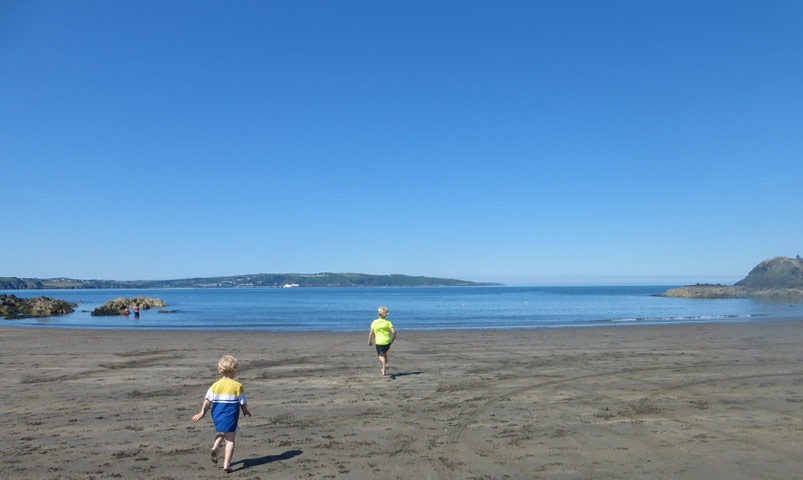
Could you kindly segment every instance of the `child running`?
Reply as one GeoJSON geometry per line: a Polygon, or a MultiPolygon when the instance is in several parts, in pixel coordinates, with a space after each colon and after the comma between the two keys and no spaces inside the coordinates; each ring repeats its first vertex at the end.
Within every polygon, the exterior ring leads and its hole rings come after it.
{"type": "Polygon", "coordinates": [[[211,408],[214,425],[217,432],[211,451],[211,462],[218,463],[218,449],[222,441],[226,439],[225,454],[223,464],[223,470],[227,473],[231,472],[231,462],[235,445],[235,440],[240,408],[245,416],[252,416],[247,407],[243,385],[234,379],[238,363],[236,359],[230,355],[225,355],[218,361],[218,371],[223,377],[211,386],[206,395],[200,412],[191,418],[194,424],[205,416],[206,412],[211,408]]]}
{"type": "Polygon", "coordinates": [[[392,323],[386,319],[389,310],[382,305],[378,310],[379,318],[373,321],[371,325],[371,329],[369,333],[369,340],[368,345],[371,346],[374,339],[376,340],[376,351],[382,366],[380,375],[385,376],[388,370],[388,352],[391,344],[396,342],[396,331],[392,323]]]}

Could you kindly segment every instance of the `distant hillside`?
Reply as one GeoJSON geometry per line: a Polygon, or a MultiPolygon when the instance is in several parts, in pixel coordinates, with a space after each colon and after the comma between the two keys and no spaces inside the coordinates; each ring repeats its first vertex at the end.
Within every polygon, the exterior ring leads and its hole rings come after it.
{"type": "Polygon", "coordinates": [[[6,290],[29,289],[40,289],[44,288],[41,282],[36,280],[30,279],[22,279],[15,277],[0,277],[0,289],[6,290]]]}
{"type": "Polygon", "coordinates": [[[302,287],[374,287],[451,286],[473,286],[498,285],[491,283],[482,283],[453,279],[400,275],[372,275],[353,273],[320,273],[316,274],[258,274],[222,277],[214,277],[166,280],[125,281],[105,280],[84,280],[65,278],[37,279],[9,277],[0,277],[0,289],[8,290],[25,289],[107,289],[111,288],[130,289],[179,288],[279,288],[287,286],[302,287]]]}
{"type": "Polygon", "coordinates": [[[803,260],[799,255],[795,258],[779,257],[763,261],[753,268],[747,276],[732,286],[699,284],[672,289],[658,296],[669,297],[692,298],[756,298],[795,301],[803,301],[803,260]]]}
{"type": "Polygon", "coordinates": [[[753,288],[803,288],[803,260],[799,255],[795,258],[779,257],[764,261],[759,264],[743,279],[735,283],[735,286],[739,286],[753,288]]]}

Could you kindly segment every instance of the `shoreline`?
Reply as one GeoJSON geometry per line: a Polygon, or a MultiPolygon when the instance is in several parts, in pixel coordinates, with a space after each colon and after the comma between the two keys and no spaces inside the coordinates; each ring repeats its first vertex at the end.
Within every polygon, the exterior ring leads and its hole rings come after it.
{"type": "MultiPolygon", "coordinates": [[[[404,330],[405,332],[426,333],[447,332],[456,333],[460,332],[471,333],[500,333],[571,329],[601,329],[639,327],[664,327],[716,325],[767,324],[803,321],[803,317],[793,316],[777,316],[758,314],[750,316],[733,315],[716,321],[694,321],[674,320],[659,322],[645,320],[642,324],[637,321],[599,320],[592,324],[546,325],[523,327],[507,327],[419,329],[404,330]]],[[[122,328],[89,328],[81,326],[57,325],[10,325],[14,320],[0,318],[0,322],[7,322],[9,326],[0,323],[0,333],[4,330],[47,330],[77,332],[119,332],[123,333],[144,332],[169,332],[239,334],[304,334],[349,335],[358,334],[369,328],[357,330],[289,330],[251,329],[238,327],[224,328],[169,327],[159,328],[140,327],[122,328]]],[[[50,318],[48,317],[29,317],[33,318],[50,318]]]]}
{"type": "Polygon", "coordinates": [[[72,302],[81,302],[75,313],[64,316],[3,322],[5,325],[138,330],[145,328],[178,330],[239,331],[303,331],[311,328],[324,331],[363,331],[377,306],[392,302],[397,313],[393,319],[406,329],[435,330],[440,329],[483,330],[599,326],[614,324],[664,324],[753,320],[760,321],[772,317],[803,317],[803,306],[736,300],[717,300],[697,301],[655,298],[649,295],[656,292],[654,287],[600,287],[557,289],[528,288],[509,290],[479,287],[480,289],[459,289],[443,296],[428,288],[426,293],[416,293],[417,289],[396,289],[394,294],[383,293],[383,288],[364,294],[358,288],[339,294],[333,290],[314,292],[291,289],[289,293],[277,291],[277,295],[263,295],[260,290],[205,292],[196,291],[164,293],[131,292],[132,294],[158,297],[170,305],[171,314],[163,315],[148,309],[140,317],[91,317],[92,310],[120,293],[82,291],[58,296],[72,302]]]}
{"type": "Polygon", "coordinates": [[[0,424],[14,441],[0,445],[0,466],[7,474],[24,478],[143,478],[183,480],[217,478],[224,474],[207,459],[214,432],[210,418],[191,424],[207,389],[218,377],[215,367],[218,356],[228,352],[240,360],[239,380],[243,382],[253,417],[241,418],[233,467],[238,476],[285,479],[386,477],[403,479],[528,478],[793,479],[803,467],[800,445],[803,420],[803,319],[777,321],[660,325],[622,325],[617,328],[576,327],[517,330],[399,331],[399,340],[390,350],[390,377],[379,377],[379,363],[365,333],[88,330],[20,327],[0,328],[0,378],[9,390],[0,424]]]}

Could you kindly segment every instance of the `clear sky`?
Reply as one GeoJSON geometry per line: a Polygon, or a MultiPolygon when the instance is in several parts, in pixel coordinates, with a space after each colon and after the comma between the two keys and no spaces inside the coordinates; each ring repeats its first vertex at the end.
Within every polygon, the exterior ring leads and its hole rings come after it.
{"type": "Polygon", "coordinates": [[[672,284],[739,280],[762,259],[803,254],[803,2],[795,1],[348,1],[0,1],[0,183],[4,229],[0,241],[0,276],[153,279],[282,272],[351,272],[440,276],[521,284],[672,284]]]}

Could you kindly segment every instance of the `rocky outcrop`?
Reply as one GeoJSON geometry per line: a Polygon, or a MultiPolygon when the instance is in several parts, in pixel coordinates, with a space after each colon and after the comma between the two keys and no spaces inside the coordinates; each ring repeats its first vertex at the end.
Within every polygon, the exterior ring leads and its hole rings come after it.
{"type": "Polygon", "coordinates": [[[699,284],[672,289],[658,296],[665,297],[710,299],[711,298],[751,298],[788,301],[803,302],[803,260],[799,255],[795,258],[779,257],[763,261],[751,270],[748,276],[731,286],[721,285],[699,284]]]}
{"type": "Polygon", "coordinates": [[[1,294],[0,297],[0,316],[8,319],[32,317],[42,317],[69,314],[73,312],[77,304],[42,296],[33,298],[19,298],[14,295],[1,294]]]}
{"type": "Polygon", "coordinates": [[[799,255],[795,258],[779,257],[764,261],[759,264],[743,279],[735,283],[735,286],[741,287],[767,289],[784,288],[803,288],[803,260],[799,255]]]}
{"type": "Polygon", "coordinates": [[[737,288],[732,286],[704,284],[697,284],[673,289],[669,290],[662,294],[657,295],[663,297],[686,298],[747,298],[747,290],[742,288],[737,288]]]}
{"type": "Polygon", "coordinates": [[[124,315],[127,308],[130,313],[134,313],[134,306],[138,305],[140,311],[168,306],[168,305],[160,299],[140,296],[127,299],[123,297],[119,297],[116,299],[107,301],[104,305],[96,308],[91,314],[93,316],[111,316],[124,315]]]}

